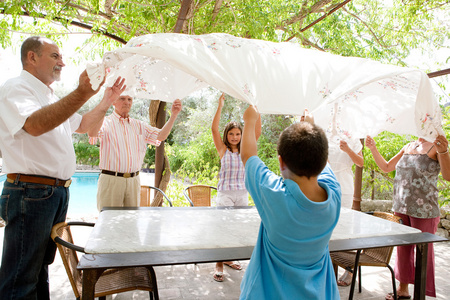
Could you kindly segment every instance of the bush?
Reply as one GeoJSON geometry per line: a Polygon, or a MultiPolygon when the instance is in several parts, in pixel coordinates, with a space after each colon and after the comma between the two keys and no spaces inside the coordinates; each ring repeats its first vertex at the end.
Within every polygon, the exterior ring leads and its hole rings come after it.
{"type": "Polygon", "coordinates": [[[269,141],[269,140],[266,136],[262,135],[261,136],[258,141],[258,156],[266,165],[270,170],[276,174],[280,175],[279,163],[278,158],[277,149],[277,145],[269,141]]]}
{"type": "Polygon", "coordinates": [[[167,154],[172,172],[175,173],[180,172],[179,176],[187,176],[193,182],[197,180],[210,181],[217,177],[220,163],[218,155],[212,139],[212,135],[210,131],[206,131],[199,134],[197,139],[193,140],[187,144],[182,145],[176,144],[166,147],[167,154]]]}
{"type": "Polygon", "coordinates": [[[74,148],[76,156],[76,160],[77,164],[89,165],[94,166],[98,166],[99,162],[99,149],[96,145],[92,145],[86,142],[82,142],[80,141],[81,142],[74,143],[74,148]]]}
{"type": "Polygon", "coordinates": [[[143,168],[149,168],[147,169],[154,168],[155,162],[155,156],[156,150],[155,146],[149,145],[148,145],[144,159],[143,166],[143,168]]]}

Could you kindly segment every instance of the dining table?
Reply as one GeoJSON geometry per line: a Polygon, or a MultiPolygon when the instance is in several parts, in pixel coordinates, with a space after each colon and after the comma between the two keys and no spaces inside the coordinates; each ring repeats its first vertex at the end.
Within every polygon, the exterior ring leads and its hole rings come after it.
{"type": "MultiPolygon", "coordinates": [[[[261,221],[255,206],[246,207],[116,207],[104,208],[86,242],[85,251],[80,260],[77,268],[83,271],[82,290],[82,300],[94,299],[95,282],[104,270],[111,268],[120,268],[142,266],[160,266],[250,259],[256,242],[261,221]]],[[[416,268],[414,290],[414,299],[425,300],[425,289],[428,243],[449,241],[442,237],[407,226],[372,216],[368,214],[341,207],[340,217],[329,242],[329,252],[337,251],[358,250],[389,246],[416,245],[416,268]]]]}

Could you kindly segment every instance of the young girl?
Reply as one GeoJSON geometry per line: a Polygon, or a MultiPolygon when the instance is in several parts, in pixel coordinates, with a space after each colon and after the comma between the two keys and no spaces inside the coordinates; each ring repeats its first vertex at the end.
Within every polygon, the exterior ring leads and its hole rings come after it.
{"type": "MultiPolygon", "coordinates": [[[[223,92],[219,99],[218,107],[212,123],[212,134],[214,143],[220,157],[221,165],[219,176],[217,201],[216,206],[248,206],[248,194],[244,184],[244,166],[240,157],[240,146],[242,131],[241,125],[236,122],[229,122],[225,127],[223,137],[220,136],[219,127],[220,119],[225,97],[223,92]]],[[[217,262],[213,279],[219,282],[223,282],[223,264],[237,270],[243,269],[239,263],[229,261],[227,262],[217,262]]],[[[261,132],[261,121],[259,118],[255,133],[258,139],[261,132]]]]}

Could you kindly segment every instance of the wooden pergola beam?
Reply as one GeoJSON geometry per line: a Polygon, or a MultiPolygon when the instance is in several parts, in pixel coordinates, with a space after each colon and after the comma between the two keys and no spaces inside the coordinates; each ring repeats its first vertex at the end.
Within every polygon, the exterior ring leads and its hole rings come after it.
{"type": "Polygon", "coordinates": [[[442,70],[429,73],[427,73],[428,77],[430,78],[446,75],[450,74],[450,68],[442,70]]]}

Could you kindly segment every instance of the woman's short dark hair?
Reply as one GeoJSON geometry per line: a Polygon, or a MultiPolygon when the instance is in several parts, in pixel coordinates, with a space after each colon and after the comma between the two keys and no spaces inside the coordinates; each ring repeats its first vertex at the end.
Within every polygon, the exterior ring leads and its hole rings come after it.
{"type": "Polygon", "coordinates": [[[306,122],[299,122],[287,127],[280,135],[278,142],[277,151],[286,165],[292,172],[298,176],[305,176],[309,178],[313,176],[318,176],[322,171],[326,165],[328,158],[328,140],[323,130],[317,125],[306,122]]]}
{"type": "MultiPolygon", "coordinates": [[[[228,141],[227,137],[228,133],[231,129],[238,128],[242,135],[242,126],[238,123],[234,121],[230,122],[225,126],[225,127],[222,138],[223,142],[230,151],[232,150],[231,147],[230,143],[228,141]]],[[[239,154],[240,152],[240,146],[241,142],[239,142],[237,146],[238,150],[239,154]]]]}

